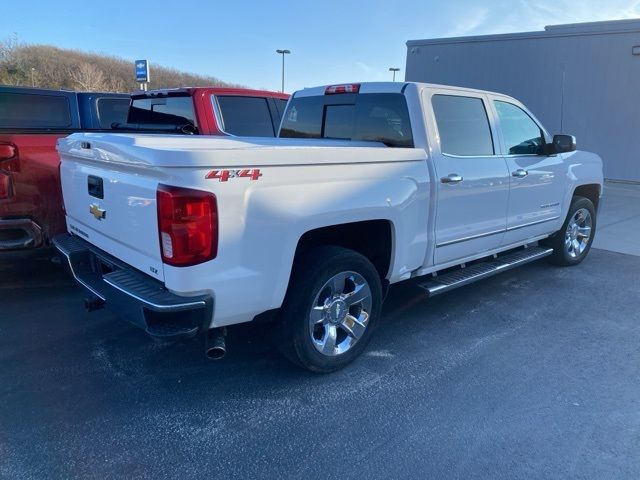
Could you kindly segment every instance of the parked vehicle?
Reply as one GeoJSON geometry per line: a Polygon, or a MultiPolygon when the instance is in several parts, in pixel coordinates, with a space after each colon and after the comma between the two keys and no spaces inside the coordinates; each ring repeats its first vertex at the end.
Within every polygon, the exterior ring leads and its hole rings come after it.
{"type": "Polygon", "coordinates": [[[191,134],[273,137],[277,134],[278,129],[289,95],[281,93],[235,88],[207,87],[155,90],[133,95],[131,108],[127,123],[115,127],[130,130],[174,131],[191,134]]]}
{"type": "Polygon", "coordinates": [[[49,239],[65,230],[58,174],[59,157],[54,149],[56,139],[78,130],[91,131],[117,129],[123,131],[136,131],[150,133],[175,133],[208,135],[271,136],[276,134],[289,94],[234,88],[191,88],[156,90],[132,95],[100,93],[78,93],[26,88],[0,87],[0,250],[26,249],[48,245],[49,239]]]}
{"type": "Polygon", "coordinates": [[[312,88],[294,93],[287,107],[278,139],[246,139],[96,134],[76,134],[58,142],[69,235],[56,236],[55,244],[66,259],[73,275],[88,293],[86,304],[90,310],[105,304],[155,336],[176,337],[207,333],[207,354],[218,357],[224,350],[224,327],[242,322],[274,320],[280,349],[294,362],[316,372],[328,372],[345,366],[363,351],[380,317],[381,303],[390,284],[421,276],[424,291],[430,296],[547,256],[560,265],[578,265],[589,252],[596,228],[596,214],[603,185],[602,162],[597,155],[576,150],[575,138],[563,134],[552,137],[520,102],[504,95],[461,88],[414,83],[365,83],[312,88]]]}
{"type": "Polygon", "coordinates": [[[56,140],[76,131],[109,129],[112,123],[125,121],[128,110],[130,98],[128,94],[98,93],[79,93],[57,90],[0,86],[0,251],[7,250],[36,248],[47,244],[52,235],[65,231],[65,225],[59,181],[59,158],[55,148],[56,140]]]}

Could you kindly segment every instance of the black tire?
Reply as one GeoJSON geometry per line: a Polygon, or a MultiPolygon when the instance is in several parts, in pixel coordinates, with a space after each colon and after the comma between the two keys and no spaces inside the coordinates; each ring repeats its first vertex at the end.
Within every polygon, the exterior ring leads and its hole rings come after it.
{"type": "MultiPolygon", "coordinates": [[[[313,372],[328,373],[343,368],[359,356],[366,347],[369,341],[380,316],[382,297],[382,289],[380,276],[370,261],[361,254],[344,248],[331,246],[321,246],[301,255],[295,262],[287,293],[281,310],[278,328],[277,342],[280,350],[290,361],[313,372]],[[342,353],[327,355],[320,352],[314,343],[312,329],[310,325],[310,314],[316,298],[328,292],[326,285],[334,276],[355,271],[359,280],[365,279],[370,291],[371,304],[367,324],[358,340],[347,339],[354,342],[350,348],[342,353]]],[[[350,278],[343,282],[347,292],[350,278]]],[[[351,308],[359,308],[352,305],[346,311],[351,314],[351,308]]],[[[320,328],[326,328],[323,322],[320,328]]]]}
{"type": "Polygon", "coordinates": [[[542,245],[555,249],[553,253],[549,258],[552,263],[561,266],[573,266],[582,262],[589,252],[596,232],[596,212],[593,204],[588,198],[575,196],[572,200],[567,216],[560,230],[547,239],[541,242],[542,245]],[[573,256],[566,246],[566,236],[569,224],[572,219],[582,208],[589,212],[591,221],[591,229],[589,238],[583,251],[577,255],[573,256]]]}

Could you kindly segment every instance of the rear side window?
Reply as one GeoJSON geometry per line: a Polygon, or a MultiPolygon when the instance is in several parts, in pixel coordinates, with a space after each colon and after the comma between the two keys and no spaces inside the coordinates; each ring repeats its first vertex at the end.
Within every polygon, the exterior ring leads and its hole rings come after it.
{"type": "Polygon", "coordinates": [[[73,128],[69,102],[67,98],[62,96],[13,93],[1,93],[0,98],[0,128],[58,128],[62,129],[73,128]]]}
{"type": "Polygon", "coordinates": [[[97,107],[99,123],[101,129],[112,129],[112,124],[117,123],[122,124],[126,123],[129,109],[130,100],[125,98],[101,98],[97,100],[97,107]]]}
{"type": "Polygon", "coordinates": [[[274,98],[274,100],[279,111],[281,115],[283,114],[286,108],[288,100],[284,99],[274,98]]]}
{"type": "Polygon", "coordinates": [[[490,126],[484,103],[482,98],[446,95],[435,95],[431,98],[439,134],[442,153],[460,156],[484,156],[495,155],[490,126]]]}
{"type": "Polygon", "coordinates": [[[274,103],[276,107],[277,114],[274,126],[274,131],[277,133],[281,123],[282,118],[286,109],[287,104],[288,100],[284,99],[274,98],[274,103]]]}
{"type": "Polygon", "coordinates": [[[128,123],[135,124],[178,125],[190,124],[196,126],[195,113],[192,98],[189,96],[170,96],[172,97],[142,98],[133,98],[128,117],[128,123]]]}
{"type": "Polygon", "coordinates": [[[294,98],[290,101],[283,120],[280,137],[291,138],[324,138],[375,141],[394,147],[413,147],[413,140],[411,126],[405,98],[402,94],[343,94],[335,95],[294,98]]]}
{"type": "Polygon", "coordinates": [[[517,106],[507,102],[499,101],[494,102],[500,122],[500,129],[502,132],[506,148],[506,153],[510,155],[536,155],[541,154],[545,143],[544,135],[541,129],[526,112],[517,106]]]}
{"type": "Polygon", "coordinates": [[[268,104],[265,98],[258,97],[236,96],[219,96],[211,98],[213,102],[217,101],[223,124],[223,130],[227,133],[234,135],[241,136],[274,137],[275,132],[268,104]]]}

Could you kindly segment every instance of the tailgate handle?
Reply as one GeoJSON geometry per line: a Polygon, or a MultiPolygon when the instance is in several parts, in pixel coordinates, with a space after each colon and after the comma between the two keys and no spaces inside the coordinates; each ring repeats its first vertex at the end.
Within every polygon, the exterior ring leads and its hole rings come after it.
{"type": "Polygon", "coordinates": [[[88,178],[88,191],[89,195],[99,199],[104,199],[103,178],[91,175],[88,178]]]}

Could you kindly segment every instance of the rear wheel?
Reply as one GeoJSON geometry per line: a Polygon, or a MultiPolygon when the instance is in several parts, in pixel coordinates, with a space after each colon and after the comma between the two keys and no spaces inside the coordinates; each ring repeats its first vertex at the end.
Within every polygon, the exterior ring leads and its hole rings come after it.
{"type": "Polygon", "coordinates": [[[543,243],[554,249],[551,259],[553,263],[563,266],[571,266],[579,264],[587,255],[591,247],[596,229],[596,216],[595,209],[592,202],[588,199],[583,197],[574,197],[572,202],[566,219],[561,229],[543,243]]]}
{"type": "Polygon", "coordinates": [[[326,373],[342,368],[355,359],[365,349],[380,314],[382,293],[381,281],[378,272],[368,259],[356,252],[338,247],[319,247],[301,257],[296,262],[282,310],[279,335],[279,347],[286,357],[295,363],[312,371],[326,373]]]}

